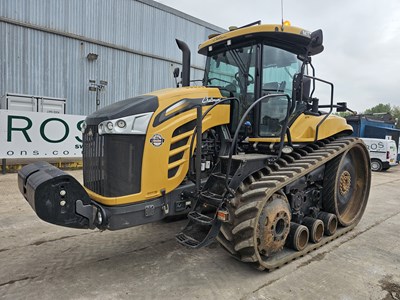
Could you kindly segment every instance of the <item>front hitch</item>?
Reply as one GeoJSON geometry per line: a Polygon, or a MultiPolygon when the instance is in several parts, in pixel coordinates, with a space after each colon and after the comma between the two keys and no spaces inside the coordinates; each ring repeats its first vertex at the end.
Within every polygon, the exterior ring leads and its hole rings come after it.
{"type": "Polygon", "coordinates": [[[75,178],[59,169],[46,162],[38,162],[27,165],[18,172],[18,188],[40,219],[50,223],[62,226],[76,228],[95,228],[95,219],[98,208],[91,204],[91,200],[85,190],[75,178]]]}

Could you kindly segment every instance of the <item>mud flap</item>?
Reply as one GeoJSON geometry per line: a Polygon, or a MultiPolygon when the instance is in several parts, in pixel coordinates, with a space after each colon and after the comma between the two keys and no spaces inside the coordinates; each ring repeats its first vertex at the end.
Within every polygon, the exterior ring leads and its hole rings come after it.
{"type": "Polygon", "coordinates": [[[23,167],[18,173],[18,184],[20,191],[41,220],[61,226],[76,228],[94,228],[94,219],[96,214],[97,208],[91,205],[91,201],[85,190],[75,178],[46,162],[37,162],[23,167]]]}

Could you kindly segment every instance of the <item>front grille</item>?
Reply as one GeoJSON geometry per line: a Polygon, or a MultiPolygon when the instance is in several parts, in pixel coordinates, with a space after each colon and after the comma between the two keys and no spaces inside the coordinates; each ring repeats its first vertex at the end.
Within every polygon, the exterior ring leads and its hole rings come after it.
{"type": "Polygon", "coordinates": [[[97,126],[88,126],[83,136],[83,163],[84,183],[85,187],[100,195],[104,195],[104,180],[105,176],[104,171],[105,171],[104,164],[104,136],[98,135],[97,126]]]}
{"type": "Polygon", "coordinates": [[[108,197],[116,197],[139,193],[141,185],[141,177],[142,161],[145,135],[98,135],[97,126],[88,126],[83,137],[83,164],[84,184],[87,188],[100,195],[108,197]]]}

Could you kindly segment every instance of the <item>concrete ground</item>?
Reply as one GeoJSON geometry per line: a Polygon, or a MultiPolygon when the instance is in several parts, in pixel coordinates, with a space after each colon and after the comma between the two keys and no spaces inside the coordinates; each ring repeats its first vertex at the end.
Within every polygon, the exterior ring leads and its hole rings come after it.
{"type": "MultiPolygon", "coordinates": [[[[39,220],[28,204],[18,192],[15,174],[0,175],[0,299],[7,299],[143,299],[400,299],[400,167],[395,167],[386,172],[373,174],[371,194],[366,212],[360,224],[350,233],[299,259],[273,272],[260,272],[231,258],[216,243],[202,250],[189,250],[175,243],[174,236],[186,221],[170,223],[162,222],[114,232],[106,232],[68,229],[48,224],[39,220]]],[[[76,178],[81,179],[81,171],[72,172],[76,178]]]]}

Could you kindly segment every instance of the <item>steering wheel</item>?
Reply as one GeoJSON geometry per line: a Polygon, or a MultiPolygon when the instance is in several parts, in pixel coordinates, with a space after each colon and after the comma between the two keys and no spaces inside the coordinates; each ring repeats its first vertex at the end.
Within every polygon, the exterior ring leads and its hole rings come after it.
{"type": "MultiPolygon", "coordinates": [[[[254,83],[254,78],[251,74],[248,73],[244,75],[247,76],[248,80],[247,78],[247,86],[249,86],[249,85],[254,83]]],[[[238,71],[235,75],[235,79],[239,82],[241,82],[240,77],[240,75],[238,71]]]]}

